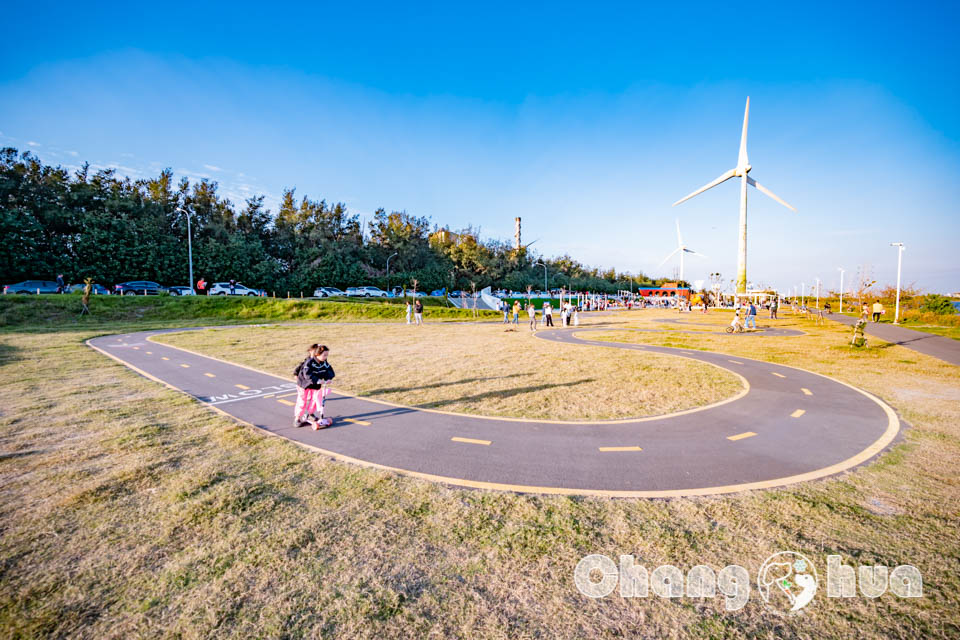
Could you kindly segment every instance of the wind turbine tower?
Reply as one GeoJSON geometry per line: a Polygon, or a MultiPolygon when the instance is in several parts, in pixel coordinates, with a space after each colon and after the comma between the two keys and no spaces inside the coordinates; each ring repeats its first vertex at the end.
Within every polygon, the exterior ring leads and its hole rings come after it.
{"type": "Polygon", "coordinates": [[[748,161],[747,148],[747,135],[750,101],[747,96],[737,167],[729,170],[711,182],[674,203],[675,206],[733,177],[741,177],[740,194],[740,215],[738,253],[738,268],[736,284],[736,294],[746,294],[747,281],[746,268],[747,226],[747,185],[753,186],[761,192],[793,211],[797,210],[747,175],[752,168],[748,161]]]}
{"type": "Polygon", "coordinates": [[[683,242],[680,230],[679,220],[676,220],[677,238],[678,246],[669,254],[663,260],[658,267],[661,267],[676,254],[679,253],[680,257],[679,280],[684,281],[684,254],[687,253],[705,258],[708,257],[688,248],[683,242]]]}

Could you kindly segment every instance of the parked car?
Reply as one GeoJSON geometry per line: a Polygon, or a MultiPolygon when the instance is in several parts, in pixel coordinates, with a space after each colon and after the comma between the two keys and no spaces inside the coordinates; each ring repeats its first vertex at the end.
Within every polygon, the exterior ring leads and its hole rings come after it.
{"type": "Polygon", "coordinates": [[[128,281],[130,282],[121,283],[114,285],[114,294],[119,295],[155,295],[165,290],[162,286],[155,282],[147,281],[128,281]]]}
{"type": "Polygon", "coordinates": [[[58,287],[57,282],[36,280],[28,280],[16,284],[4,285],[4,294],[26,294],[47,293],[58,293],[58,287]]]}
{"type": "Polygon", "coordinates": [[[444,296],[446,292],[445,289],[439,289],[431,292],[430,295],[432,297],[440,297],[444,296]]]}
{"type": "Polygon", "coordinates": [[[323,297],[346,296],[347,294],[341,290],[337,288],[333,287],[319,287],[314,291],[313,296],[316,297],[323,297]]]}
{"type": "Polygon", "coordinates": [[[361,297],[389,297],[388,293],[376,287],[370,286],[363,286],[361,287],[349,287],[346,291],[346,296],[361,297]]]}
{"type": "Polygon", "coordinates": [[[236,283],[231,293],[231,286],[229,282],[219,282],[212,285],[209,291],[209,295],[228,295],[251,296],[262,296],[261,291],[257,289],[251,289],[239,283],[236,283]]]}
{"type": "MultiPolygon", "coordinates": [[[[109,295],[110,291],[105,287],[99,284],[92,284],[91,293],[97,295],[109,295]]],[[[74,284],[67,287],[67,292],[83,292],[85,288],[85,284],[74,284]]]]}
{"type": "Polygon", "coordinates": [[[192,296],[196,295],[196,291],[192,287],[182,286],[169,286],[168,289],[170,294],[176,296],[192,296]]]}

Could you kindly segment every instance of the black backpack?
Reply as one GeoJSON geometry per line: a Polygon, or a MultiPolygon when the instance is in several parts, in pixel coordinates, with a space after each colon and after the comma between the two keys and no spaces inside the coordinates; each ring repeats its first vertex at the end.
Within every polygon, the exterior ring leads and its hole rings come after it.
{"type": "Polygon", "coordinates": [[[308,374],[308,368],[307,364],[310,359],[309,357],[301,362],[295,367],[294,373],[299,387],[304,388],[313,383],[308,374]]]}

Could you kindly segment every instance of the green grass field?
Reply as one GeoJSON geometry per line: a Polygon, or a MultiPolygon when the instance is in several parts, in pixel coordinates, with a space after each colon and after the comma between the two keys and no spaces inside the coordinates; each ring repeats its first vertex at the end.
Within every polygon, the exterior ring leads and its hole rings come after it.
{"type": "MultiPolygon", "coordinates": [[[[850,351],[848,328],[786,318],[782,323],[809,332],[798,339],[624,332],[625,327],[663,328],[648,320],[660,312],[633,312],[610,319],[608,338],[660,343],[670,341],[822,371],[875,393],[894,406],[909,425],[901,441],[872,465],[826,480],[779,489],[709,498],[649,500],[549,497],[457,489],[332,461],[279,439],[262,436],[86,348],[84,339],[108,332],[147,327],[149,322],[51,326],[21,324],[0,330],[0,630],[5,638],[257,637],[468,638],[956,638],[960,633],[960,379],[954,366],[872,338],[866,351],[850,351]],[[573,587],[573,567],[586,554],[634,554],[645,567],[743,564],[753,574],[767,555],[780,550],[800,551],[822,566],[828,553],[839,553],[852,566],[914,564],[923,573],[924,598],[828,599],[821,594],[801,616],[781,617],[764,610],[754,589],[744,610],[724,612],[721,599],[587,599],[573,587]]],[[[427,353],[438,337],[476,328],[433,325],[415,334],[427,353]]],[[[580,346],[548,344],[559,358],[580,346]]],[[[501,375],[515,372],[505,359],[501,375]]],[[[723,325],[720,314],[706,321],[723,325]]]]}
{"type": "MultiPolygon", "coordinates": [[[[79,294],[30,296],[20,295],[0,296],[0,327],[47,328],[69,325],[81,327],[112,323],[173,323],[212,324],[248,323],[255,321],[323,321],[330,322],[369,321],[395,321],[405,316],[404,299],[377,298],[325,299],[321,300],[217,296],[91,296],[90,303],[91,316],[80,316],[81,302],[79,294]]],[[[425,318],[432,321],[460,321],[474,319],[474,312],[446,306],[441,298],[423,298],[425,318]]],[[[497,316],[493,311],[478,311],[476,317],[489,319],[497,316]]]]}

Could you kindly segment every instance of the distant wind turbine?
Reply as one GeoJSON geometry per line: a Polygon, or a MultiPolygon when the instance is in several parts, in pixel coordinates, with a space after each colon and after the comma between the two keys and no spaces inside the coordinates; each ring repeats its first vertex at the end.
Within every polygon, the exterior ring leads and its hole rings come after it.
{"type": "Polygon", "coordinates": [[[708,257],[688,248],[683,242],[680,229],[679,220],[676,220],[677,236],[678,245],[657,267],[661,267],[676,254],[680,253],[680,267],[679,278],[682,282],[684,279],[684,254],[688,253],[705,258],[708,257]]]}
{"type": "Polygon", "coordinates": [[[733,177],[741,177],[740,198],[740,221],[738,251],[738,271],[735,291],[739,294],[746,293],[747,284],[746,267],[746,246],[747,238],[746,234],[747,216],[747,184],[756,188],[761,192],[793,211],[796,209],[748,176],[752,168],[748,161],[747,148],[747,135],[750,99],[747,97],[737,166],[723,174],[713,181],[674,203],[675,206],[733,177]]]}

